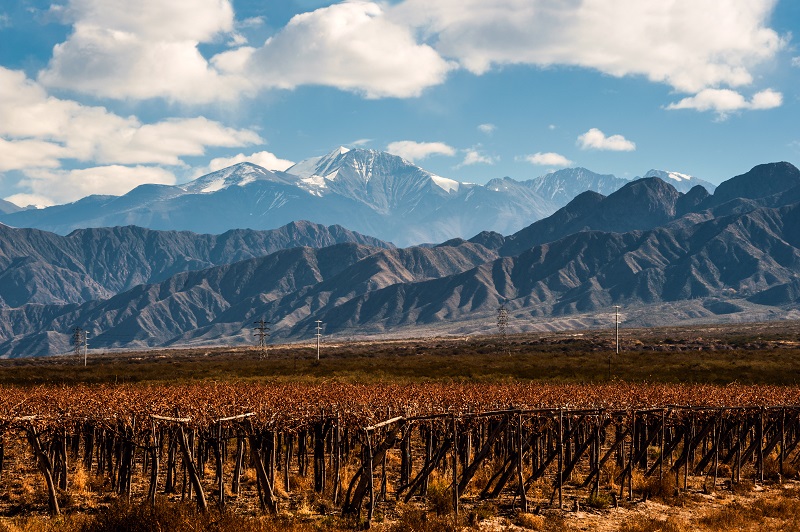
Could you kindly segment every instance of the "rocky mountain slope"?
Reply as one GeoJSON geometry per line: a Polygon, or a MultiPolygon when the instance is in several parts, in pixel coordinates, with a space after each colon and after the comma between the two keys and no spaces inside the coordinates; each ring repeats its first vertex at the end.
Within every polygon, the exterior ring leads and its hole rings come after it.
{"type": "Polygon", "coordinates": [[[266,255],[281,249],[303,246],[319,248],[341,243],[349,242],[378,247],[393,247],[382,241],[355,233],[339,226],[328,227],[301,221],[270,231],[235,230],[219,235],[201,235],[189,232],[155,231],[133,226],[77,230],[66,237],[34,229],[14,229],[0,225],[0,307],[16,307],[31,303],[48,304],[81,303],[97,299],[103,299],[141,284],[160,282],[180,272],[198,270],[266,255]]]}
{"type": "Polygon", "coordinates": [[[265,317],[286,327],[308,318],[325,305],[335,305],[358,295],[398,283],[410,283],[460,272],[494,259],[497,255],[481,246],[466,243],[459,246],[421,247],[406,249],[384,249],[356,244],[340,244],[319,249],[305,247],[282,250],[267,256],[203,270],[181,273],[157,284],[141,285],[108,299],[89,302],[82,305],[27,305],[21,308],[0,310],[0,352],[28,355],[51,354],[68,350],[71,327],[79,326],[89,330],[95,346],[155,346],[184,341],[187,336],[209,336],[219,338],[236,335],[248,337],[251,321],[265,317]],[[282,309],[278,319],[266,308],[276,304],[282,309]]]}
{"type": "Polygon", "coordinates": [[[711,194],[698,185],[684,194],[657,177],[633,181],[607,196],[585,192],[551,217],[510,236],[485,231],[467,241],[457,238],[436,246],[389,249],[350,243],[320,249],[298,248],[202,270],[180,273],[160,281],[80,304],[29,305],[0,311],[0,355],[11,356],[61,353],[69,349],[69,331],[76,325],[90,330],[96,348],[231,343],[249,343],[251,322],[262,317],[273,323],[274,338],[309,338],[317,319],[324,321],[327,335],[410,334],[433,327],[440,333],[494,329],[494,313],[502,302],[511,310],[513,329],[523,329],[538,321],[565,319],[575,327],[616,304],[639,312],[641,324],[664,324],[680,319],[708,320],[790,316],[800,301],[800,171],[785,162],[758,166],[711,194]]]}

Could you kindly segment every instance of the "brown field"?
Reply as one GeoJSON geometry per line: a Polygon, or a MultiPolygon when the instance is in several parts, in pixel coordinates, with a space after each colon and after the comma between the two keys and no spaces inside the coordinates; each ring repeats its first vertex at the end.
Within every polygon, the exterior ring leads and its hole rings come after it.
{"type": "Polygon", "coordinates": [[[455,530],[460,528],[558,530],[800,530],[800,486],[798,476],[800,421],[800,404],[800,323],[780,323],[667,329],[622,329],[620,355],[614,354],[613,330],[486,337],[436,338],[340,343],[324,342],[320,361],[310,345],[270,346],[265,353],[249,348],[219,348],[90,354],[88,368],[72,358],[0,361],[0,426],[4,435],[0,478],[0,530],[350,530],[366,526],[367,500],[355,515],[343,515],[342,506],[350,479],[360,479],[365,426],[399,416],[404,419],[371,432],[376,441],[392,442],[382,462],[387,487],[378,486],[371,524],[377,530],[455,530]],[[497,423],[507,423],[499,442],[481,463],[459,500],[459,515],[453,513],[451,452],[443,447],[444,460],[430,473],[425,496],[416,493],[407,503],[395,501],[403,468],[398,436],[408,436],[414,476],[420,471],[427,433],[446,443],[451,426],[458,419],[461,476],[497,423]],[[576,453],[575,471],[563,481],[563,511],[555,501],[556,461],[548,464],[544,475],[526,485],[528,512],[521,510],[516,476],[494,497],[479,496],[514,453],[514,438],[530,437],[522,472],[535,478],[534,441],[542,458],[554,452],[552,437],[559,433],[575,440],[566,452],[576,453]],[[622,436],[622,448],[641,453],[652,466],[664,450],[667,474],[656,474],[634,467],[627,477],[620,466],[633,458],[624,454],[594,470],[590,448],[611,455],[613,442],[634,419],[649,427],[649,447],[622,436]],[[209,511],[199,511],[189,492],[180,451],[173,466],[180,477],[175,493],[165,493],[167,451],[179,436],[178,425],[190,435],[189,458],[196,460],[209,511]],[[243,461],[239,493],[229,493],[239,439],[255,449],[275,478],[263,485],[254,456],[243,461]],[[48,518],[49,500],[41,464],[32,450],[31,434],[38,438],[50,463],[60,515],[48,518]],[[320,490],[311,465],[297,460],[301,448],[311,463],[316,430],[321,429],[328,469],[320,490]],[[768,449],[763,457],[749,449],[737,470],[721,460],[739,439],[743,448],[768,449]],[[334,425],[344,430],[339,485],[333,484],[334,425]],[[684,450],[681,431],[690,417],[696,442],[684,450]],[[259,506],[260,495],[269,485],[278,511],[259,506]],[[225,511],[220,508],[217,468],[220,462],[226,493],[225,511]],[[582,486],[592,471],[599,471],[599,492],[582,486]],[[718,444],[719,466],[699,463],[718,444]],[[95,446],[110,446],[106,458],[84,438],[90,426],[95,446]],[[158,475],[154,500],[148,494],[153,470],[158,475]],[[162,454],[160,469],[154,469],[151,458],[155,448],[162,454]],[[214,420],[246,413],[252,417],[223,423],[214,420]],[[561,428],[558,414],[583,432],[561,428]],[[603,437],[592,440],[592,429],[602,422],[603,437]],[[663,420],[667,436],[655,437],[663,420]],[[467,433],[475,444],[465,451],[467,433]],[[287,450],[294,461],[285,468],[287,450]],[[576,454],[584,441],[587,454],[576,454]]]}

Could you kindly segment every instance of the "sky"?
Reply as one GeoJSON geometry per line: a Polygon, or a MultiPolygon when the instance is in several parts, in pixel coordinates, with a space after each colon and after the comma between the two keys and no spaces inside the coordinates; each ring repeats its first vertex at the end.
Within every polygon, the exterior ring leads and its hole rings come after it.
{"type": "Polygon", "coordinates": [[[17,0],[0,4],[0,196],[21,206],[63,204],[91,194],[122,194],[143,183],[179,184],[237,162],[250,161],[276,171],[343,146],[389,151],[439,175],[477,184],[504,175],[524,181],[560,168],[578,166],[631,179],[653,169],[685,172],[716,184],[768,161],[800,162],[800,52],[795,35],[800,33],[800,1],[787,0],[673,0],[664,3],[635,0],[403,0],[386,2],[298,0],[17,0]]]}

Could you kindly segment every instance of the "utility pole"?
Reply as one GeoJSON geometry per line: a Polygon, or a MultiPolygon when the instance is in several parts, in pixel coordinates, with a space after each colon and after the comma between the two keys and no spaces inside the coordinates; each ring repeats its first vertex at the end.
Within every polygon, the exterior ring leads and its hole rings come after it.
{"type": "Polygon", "coordinates": [[[618,305],[614,305],[615,311],[615,331],[616,349],[616,353],[618,356],[620,352],[619,335],[619,309],[622,308],[618,305]]]}
{"type": "Polygon", "coordinates": [[[508,311],[505,306],[505,301],[500,306],[497,311],[497,325],[501,338],[503,345],[505,350],[508,351],[507,333],[508,317],[508,311]]]}
{"type": "Polygon", "coordinates": [[[258,345],[261,350],[262,354],[262,358],[266,356],[266,340],[270,335],[270,330],[269,326],[270,322],[265,320],[262,318],[261,320],[254,322],[255,326],[253,332],[256,337],[258,341],[258,345]]]}
{"type": "Polygon", "coordinates": [[[317,355],[316,357],[318,361],[320,358],[320,345],[322,325],[322,321],[320,320],[316,320],[316,340],[317,355]]]}
{"type": "Polygon", "coordinates": [[[87,366],[88,352],[88,342],[89,332],[87,331],[83,331],[83,335],[84,357],[84,364],[85,368],[87,366]]]}

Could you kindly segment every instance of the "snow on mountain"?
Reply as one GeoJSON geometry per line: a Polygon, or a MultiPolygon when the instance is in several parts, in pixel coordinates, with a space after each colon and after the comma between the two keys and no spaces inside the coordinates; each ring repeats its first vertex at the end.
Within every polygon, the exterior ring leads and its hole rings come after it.
{"type": "Polygon", "coordinates": [[[714,192],[716,186],[702,179],[686,174],[673,171],[669,171],[650,169],[642,178],[657,177],[671,184],[680,192],[686,193],[695,186],[699,185],[704,187],[710,193],[714,192]]]}
{"type": "Polygon", "coordinates": [[[258,181],[285,182],[287,180],[280,178],[277,174],[262,167],[248,162],[244,162],[207,174],[178,187],[188,193],[195,194],[206,194],[213,193],[234,186],[242,187],[251,183],[258,181]]]}
{"type": "Polygon", "coordinates": [[[461,183],[455,180],[435,175],[431,175],[431,178],[435,184],[447,192],[458,192],[460,187],[461,183]]]}
{"type": "Polygon", "coordinates": [[[455,237],[469,238],[485,230],[509,234],[553,213],[579,193],[591,190],[607,195],[625,184],[627,180],[592,173],[584,169],[565,169],[523,183],[510,178],[495,179],[484,185],[470,184],[433,174],[400,157],[380,151],[339,147],[327,154],[303,160],[283,172],[271,171],[251,163],[241,163],[208,174],[179,186],[143,185],[122,196],[93,196],[75,202],[38,211],[1,214],[2,221],[16,227],[33,227],[64,234],[78,228],[133,225],[162,230],[187,230],[202,233],[218,233],[237,228],[269,229],[302,219],[326,225],[336,224],[404,246],[428,242],[441,242],[455,237]]]}
{"type": "Polygon", "coordinates": [[[586,191],[593,191],[608,196],[629,182],[613,175],[598,174],[584,168],[577,167],[559,170],[524,182],[532,191],[555,203],[558,207],[562,207],[578,195],[586,191]]]}

